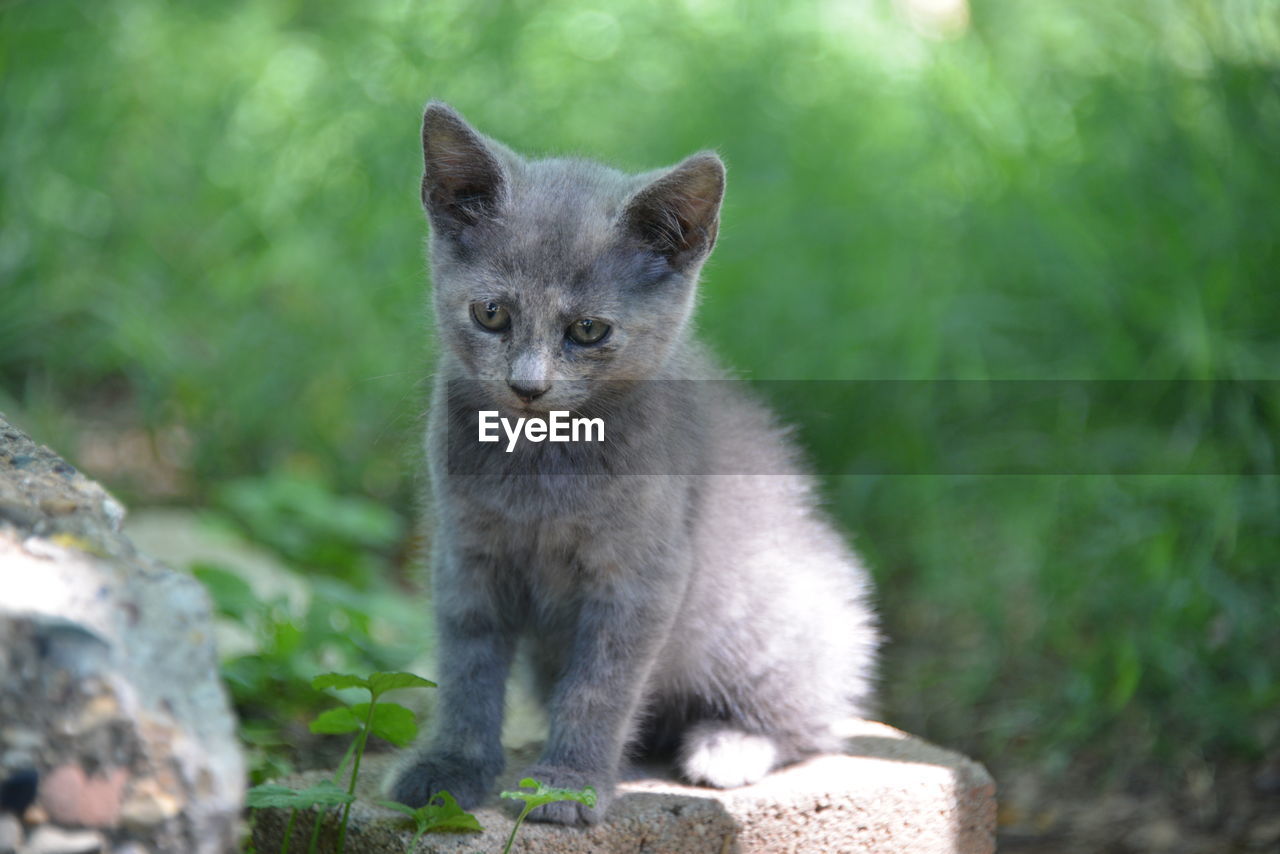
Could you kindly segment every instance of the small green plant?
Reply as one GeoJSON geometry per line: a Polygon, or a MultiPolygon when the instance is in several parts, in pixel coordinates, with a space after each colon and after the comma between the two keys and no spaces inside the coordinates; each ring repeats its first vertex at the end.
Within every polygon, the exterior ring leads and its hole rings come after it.
{"type": "Polygon", "coordinates": [[[588,786],[578,790],[550,787],[533,778],[526,777],[519,782],[520,789],[501,792],[499,797],[524,801],[524,806],[518,816],[501,854],[509,854],[518,831],[531,811],[543,805],[565,801],[576,801],[594,809],[598,798],[593,787],[588,786]],[[533,788],[533,792],[521,791],[527,788],[533,788]]]}
{"type": "MultiPolygon", "coordinates": [[[[319,691],[359,688],[369,692],[371,701],[350,706],[340,706],[321,713],[310,725],[311,732],[323,734],[356,733],[332,780],[300,791],[276,784],[257,785],[248,792],[248,806],[289,807],[291,811],[280,854],[287,854],[297,809],[343,805],[337,848],[339,854],[344,851],[351,804],[356,800],[355,791],[361,763],[369,735],[374,734],[398,746],[407,746],[417,735],[417,726],[413,713],[408,709],[395,703],[379,703],[381,696],[388,691],[412,687],[436,687],[430,680],[406,672],[376,672],[365,678],[350,674],[329,673],[313,678],[312,688],[319,691]],[[348,761],[353,763],[346,791],[340,786],[348,761]]],[[[315,854],[325,810],[319,809],[308,846],[308,854],[315,854]]]]}
{"type": "Polygon", "coordinates": [[[354,795],[341,789],[337,783],[325,780],[301,791],[277,784],[265,784],[253,787],[247,794],[246,803],[249,808],[289,808],[290,812],[284,833],[280,854],[287,854],[291,841],[298,809],[322,808],[342,804],[348,805],[356,799],[354,795]]]}
{"type": "MultiPolygon", "coordinates": [[[[401,672],[370,674],[367,679],[350,674],[329,673],[315,678],[311,684],[316,690],[362,688],[370,693],[370,702],[350,707],[339,707],[323,713],[310,725],[313,733],[340,734],[356,731],[356,737],[336,772],[337,780],[341,777],[348,757],[355,753],[348,789],[353,798],[361,762],[369,734],[374,733],[398,746],[407,746],[416,737],[417,728],[413,713],[405,707],[390,703],[378,704],[379,697],[387,691],[410,687],[436,687],[435,683],[413,674],[401,672]]],[[[344,849],[351,802],[344,804],[337,849],[340,854],[344,849]]]]}
{"type": "MultiPolygon", "coordinates": [[[[361,689],[369,692],[370,702],[336,707],[322,712],[309,724],[313,734],[356,734],[333,778],[300,790],[274,783],[256,785],[248,791],[247,804],[250,808],[286,808],[290,810],[279,854],[288,854],[299,809],[318,809],[308,845],[308,854],[316,854],[326,808],[341,805],[343,809],[336,848],[337,854],[343,854],[351,805],[357,800],[355,793],[361,762],[370,733],[399,746],[406,746],[416,737],[418,728],[412,711],[395,703],[379,702],[382,695],[392,690],[414,687],[436,687],[432,681],[406,672],[376,672],[365,678],[350,674],[330,673],[315,677],[310,684],[317,691],[361,689]],[[349,761],[352,769],[345,789],[340,785],[349,761]]],[[[476,817],[462,809],[450,793],[442,790],[427,805],[417,808],[391,801],[378,801],[381,806],[400,812],[412,822],[415,832],[405,852],[410,854],[424,834],[434,831],[482,831],[476,817]]],[[[518,831],[532,810],[547,804],[573,800],[593,808],[597,802],[596,790],[589,786],[579,790],[550,787],[533,778],[523,778],[517,790],[500,792],[501,797],[525,802],[501,853],[510,854],[518,831]]]]}
{"type": "Polygon", "coordinates": [[[411,854],[422,836],[431,831],[481,831],[482,828],[475,816],[463,810],[449,792],[443,790],[428,804],[416,809],[401,803],[390,801],[380,801],[380,805],[402,813],[412,821],[416,831],[405,850],[405,854],[411,854]]]}

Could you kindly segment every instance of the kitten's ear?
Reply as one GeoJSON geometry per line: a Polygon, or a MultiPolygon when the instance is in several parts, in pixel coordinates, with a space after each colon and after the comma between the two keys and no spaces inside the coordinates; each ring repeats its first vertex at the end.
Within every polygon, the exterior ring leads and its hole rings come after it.
{"type": "Polygon", "coordinates": [[[431,102],[426,108],[423,119],[422,137],[425,164],[420,197],[435,229],[455,238],[466,229],[497,213],[506,178],[501,165],[480,135],[452,108],[440,102],[431,102]]]}
{"type": "Polygon", "coordinates": [[[719,157],[711,152],[702,152],[689,157],[658,178],[635,193],[627,203],[622,220],[624,227],[651,249],[665,257],[674,269],[680,269],[704,257],[714,245],[718,230],[718,218],[725,185],[725,169],[719,157]]]}

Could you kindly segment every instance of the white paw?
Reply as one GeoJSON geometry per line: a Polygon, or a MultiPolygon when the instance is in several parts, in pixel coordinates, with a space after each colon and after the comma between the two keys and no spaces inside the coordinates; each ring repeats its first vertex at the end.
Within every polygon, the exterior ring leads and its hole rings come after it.
{"type": "Polygon", "coordinates": [[[778,748],[771,737],[746,733],[717,722],[695,724],[685,735],[680,754],[680,767],[686,777],[693,783],[721,788],[731,788],[753,783],[763,778],[777,764],[778,748]]]}

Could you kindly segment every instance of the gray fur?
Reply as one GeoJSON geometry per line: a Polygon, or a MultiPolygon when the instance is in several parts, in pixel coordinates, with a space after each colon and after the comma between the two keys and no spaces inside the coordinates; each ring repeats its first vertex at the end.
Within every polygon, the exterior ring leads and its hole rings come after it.
{"type": "Polygon", "coordinates": [[[439,637],[439,705],[430,736],[391,775],[389,795],[416,806],[447,789],[466,807],[481,801],[504,764],[500,738],[505,685],[519,639],[524,639],[552,723],[543,756],[527,773],[555,786],[594,785],[601,801],[594,811],[573,803],[542,807],[532,817],[567,824],[594,823],[604,814],[627,747],[676,750],[683,773],[695,782],[728,787],[754,781],[773,767],[839,746],[831,725],[869,710],[877,641],[867,575],[816,503],[813,484],[774,416],[734,383],[690,381],[725,378],[689,331],[699,271],[715,240],[725,172],[718,156],[702,152],[669,169],[633,177],[591,162],[563,159],[527,160],[475,132],[450,107],[434,102],[425,110],[423,200],[432,225],[431,258],[441,354],[426,436],[436,520],[433,587],[439,637]],[[525,445],[511,454],[486,454],[464,428],[478,407],[516,414],[562,409],[606,415],[604,445],[525,445]],[[595,347],[570,346],[564,329],[580,316],[606,319],[613,330],[595,347]],[[511,327],[500,334],[479,327],[468,306],[491,299],[511,309],[511,327]],[[508,385],[546,389],[527,405],[508,385]],[[476,473],[457,473],[458,462],[474,465],[476,473]]]}

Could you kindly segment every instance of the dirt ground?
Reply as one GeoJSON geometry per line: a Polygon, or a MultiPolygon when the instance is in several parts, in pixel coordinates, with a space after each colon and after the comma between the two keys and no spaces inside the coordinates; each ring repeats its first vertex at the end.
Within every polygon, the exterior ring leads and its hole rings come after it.
{"type": "Polygon", "coordinates": [[[1122,784],[1100,789],[1088,779],[1067,779],[1051,787],[1038,783],[1030,773],[1012,773],[999,780],[999,851],[1017,854],[1238,854],[1280,854],[1280,753],[1263,762],[1199,768],[1180,781],[1167,780],[1142,772],[1122,784]]]}

